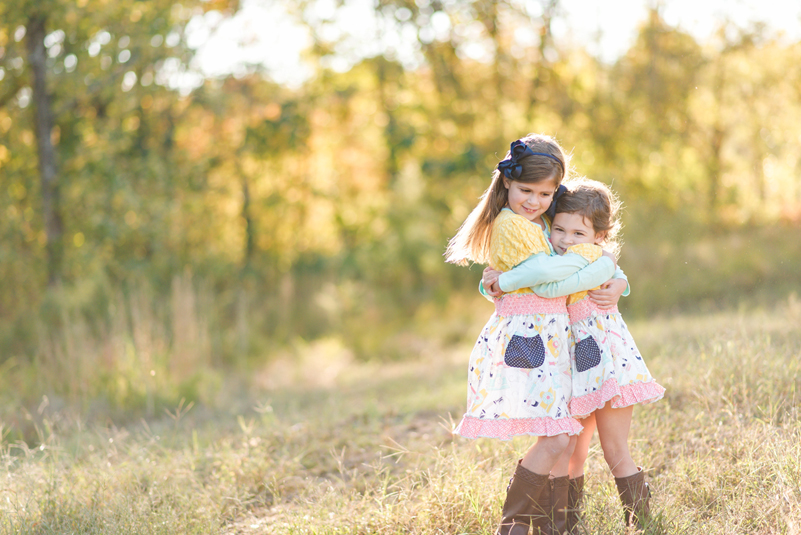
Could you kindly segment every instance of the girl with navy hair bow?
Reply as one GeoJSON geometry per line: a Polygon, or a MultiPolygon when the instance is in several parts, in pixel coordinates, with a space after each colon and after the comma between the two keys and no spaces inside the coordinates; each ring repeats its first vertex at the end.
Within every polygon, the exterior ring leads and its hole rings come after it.
{"type": "Polygon", "coordinates": [[[570,415],[571,382],[566,295],[600,286],[615,275],[616,265],[613,254],[594,250],[586,254],[555,255],[549,240],[552,206],[568,167],[564,151],[551,136],[531,134],[512,143],[509,151],[493,173],[491,184],[447,246],[446,261],[462,265],[475,261],[506,273],[519,264],[529,284],[554,283],[554,291],[562,297],[545,298],[534,294],[530,288],[522,288],[494,298],[495,311],[482,331],[471,353],[468,374],[467,410],[454,433],[469,438],[486,437],[507,440],[520,435],[536,436],[537,440],[519,460],[507,490],[498,535],[527,535],[532,526],[535,533],[561,533],[562,526],[554,523],[554,496],[562,492],[554,488],[554,478],[567,475],[554,472],[558,460],[572,447],[583,426],[570,415]]]}

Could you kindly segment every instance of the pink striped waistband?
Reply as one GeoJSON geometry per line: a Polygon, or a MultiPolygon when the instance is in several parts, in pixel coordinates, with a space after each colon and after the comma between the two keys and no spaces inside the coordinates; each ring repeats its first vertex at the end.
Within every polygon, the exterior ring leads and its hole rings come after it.
{"type": "Polygon", "coordinates": [[[572,323],[583,320],[595,313],[602,315],[615,314],[620,313],[617,306],[607,309],[599,309],[595,303],[587,297],[577,302],[567,306],[567,309],[570,316],[570,322],[572,323]]]}
{"type": "Polygon", "coordinates": [[[566,297],[553,298],[549,299],[540,297],[532,293],[528,294],[507,294],[495,299],[496,313],[500,316],[509,317],[507,316],[537,314],[567,314],[566,297]]]}

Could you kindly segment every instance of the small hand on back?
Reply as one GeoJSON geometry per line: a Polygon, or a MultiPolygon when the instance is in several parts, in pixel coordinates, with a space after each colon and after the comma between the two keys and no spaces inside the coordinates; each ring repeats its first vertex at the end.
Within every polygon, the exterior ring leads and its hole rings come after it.
{"type": "Polygon", "coordinates": [[[498,278],[504,272],[493,269],[489,266],[484,269],[482,277],[482,285],[488,296],[497,297],[503,293],[499,286],[498,278]]]}
{"type": "Polygon", "coordinates": [[[587,291],[589,298],[601,309],[607,309],[616,306],[620,298],[628,286],[626,279],[611,279],[600,286],[600,289],[587,291]]]}

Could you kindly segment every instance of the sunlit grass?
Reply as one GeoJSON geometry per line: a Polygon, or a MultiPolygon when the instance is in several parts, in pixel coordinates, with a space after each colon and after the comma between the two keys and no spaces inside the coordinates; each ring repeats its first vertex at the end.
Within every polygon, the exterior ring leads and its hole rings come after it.
{"type": "MultiPolygon", "coordinates": [[[[468,341],[444,349],[433,343],[414,362],[356,363],[335,339],[300,347],[291,361],[271,363],[247,383],[231,381],[217,409],[183,402],[159,417],[118,427],[108,420],[92,420],[44,402],[26,421],[36,430],[31,441],[8,440],[14,433],[7,423],[0,458],[0,533],[256,533],[383,534],[494,533],[507,481],[517,459],[530,443],[525,439],[503,442],[454,438],[449,431],[463,409],[468,341]]],[[[663,402],[636,409],[632,437],[633,457],[648,469],[659,526],[652,533],[691,534],[792,534],[801,531],[801,425],[799,418],[801,375],[801,306],[793,299],[770,311],[755,310],[630,323],[631,328],[653,372],[669,390],[663,402]]],[[[587,466],[586,528],[593,534],[624,533],[616,489],[595,441],[587,466]]]]}

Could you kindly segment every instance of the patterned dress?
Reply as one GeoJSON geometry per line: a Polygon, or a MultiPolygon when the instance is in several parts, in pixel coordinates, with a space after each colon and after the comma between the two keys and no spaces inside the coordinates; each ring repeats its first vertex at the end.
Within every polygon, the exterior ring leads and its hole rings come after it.
{"type": "MultiPolygon", "coordinates": [[[[648,403],[657,401],[663,397],[665,389],[656,382],[650,373],[616,306],[605,310],[600,309],[588,298],[587,291],[569,295],[567,300],[571,331],[570,346],[572,373],[572,398],[569,403],[570,413],[577,418],[583,418],[612,400],[612,408],[622,408],[638,403],[648,403]]],[[[573,252],[577,245],[567,250],[573,252]]]]}
{"type": "MultiPolygon", "coordinates": [[[[467,438],[488,437],[506,440],[518,435],[552,436],[564,433],[575,435],[582,430],[581,424],[569,414],[568,406],[572,390],[569,345],[569,328],[565,297],[548,299],[533,294],[530,289],[524,288],[495,299],[496,310],[483,329],[472,351],[469,366],[467,412],[454,432],[467,438]]],[[[491,240],[491,266],[505,272],[535,253],[549,255],[551,250],[543,232],[539,226],[505,209],[495,220],[491,240]]],[[[587,260],[594,261],[600,254],[587,260]]]]}

